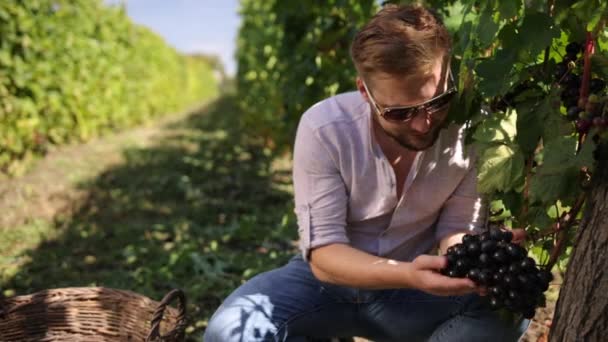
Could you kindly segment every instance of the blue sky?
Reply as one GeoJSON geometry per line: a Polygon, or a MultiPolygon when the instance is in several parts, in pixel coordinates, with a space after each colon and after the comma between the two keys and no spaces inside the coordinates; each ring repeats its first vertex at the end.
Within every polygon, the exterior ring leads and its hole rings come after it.
{"type": "Polygon", "coordinates": [[[127,13],[134,22],[144,25],[161,35],[168,43],[180,51],[188,53],[199,52],[218,55],[224,64],[228,73],[232,76],[237,68],[233,56],[235,49],[237,32],[240,24],[240,18],[238,14],[239,0],[104,0],[107,4],[126,2],[127,13]]]}

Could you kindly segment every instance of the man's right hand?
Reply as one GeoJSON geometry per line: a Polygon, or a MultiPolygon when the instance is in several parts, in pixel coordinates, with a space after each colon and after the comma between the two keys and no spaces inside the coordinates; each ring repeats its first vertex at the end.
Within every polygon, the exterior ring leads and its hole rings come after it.
{"type": "Polygon", "coordinates": [[[472,293],[485,294],[485,289],[476,286],[474,282],[467,278],[453,278],[445,276],[439,273],[439,270],[447,266],[447,258],[443,256],[420,255],[409,264],[409,272],[408,277],[411,283],[411,287],[434,295],[445,296],[457,296],[472,293]]]}

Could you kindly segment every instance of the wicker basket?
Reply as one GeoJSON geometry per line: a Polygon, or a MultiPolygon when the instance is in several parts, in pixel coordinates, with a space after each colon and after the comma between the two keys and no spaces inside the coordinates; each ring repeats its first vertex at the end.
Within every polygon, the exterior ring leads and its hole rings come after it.
{"type": "Polygon", "coordinates": [[[85,287],[83,288],[66,288],[47,290],[24,296],[18,296],[0,300],[0,341],[105,341],[164,341],[171,342],[184,340],[186,298],[181,290],[174,290],[168,293],[160,303],[133,292],[100,287],[85,287]],[[178,310],[167,306],[167,304],[178,298],[178,310]]]}

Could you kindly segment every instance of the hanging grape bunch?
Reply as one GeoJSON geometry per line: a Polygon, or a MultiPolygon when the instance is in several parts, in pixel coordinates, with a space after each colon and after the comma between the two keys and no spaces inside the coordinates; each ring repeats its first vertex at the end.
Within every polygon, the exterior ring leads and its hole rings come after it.
{"type": "Polygon", "coordinates": [[[447,267],[441,270],[442,274],[452,277],[462,278],[467,277],[480,286],[488,288],[488,298],[491,306],[495,309],[505,308],[513,312],[520,313],[526,318],[530,319],[534,316],[536,307],[544,305],[545,301],[544,292],[548,289],[552,276],[550,271],[538,268],[534,260],[528,256],[526,249],[517,244],[511,242],[513,236],[511,232],[497,229],[493,229],[478,235],[464,235],[462,242],[448,248],[446,256],[448,261],[447,267]]]}
{"type": "Polygon", "coordinates": [[[605,95],[606,82],[600,78],[591,78],[589,85],[589,96],[586,102],[580,98],[580,89],[582,85],[582,79],[580,75],[576,73],[579,68],[582,64],[578,55],[582,55],[583,46],[576,42],[571,42],[566,47],[566,54],[561,62],[557,63],[555,73],[555,80],[562,86],[561,99],[562,103],[567,110],[566,118],[575,123],[577,132],[584,134],[588,132],[593,126],[603,131],[608,125],[607,108],[606,103],[608,99],[605,95]]]}

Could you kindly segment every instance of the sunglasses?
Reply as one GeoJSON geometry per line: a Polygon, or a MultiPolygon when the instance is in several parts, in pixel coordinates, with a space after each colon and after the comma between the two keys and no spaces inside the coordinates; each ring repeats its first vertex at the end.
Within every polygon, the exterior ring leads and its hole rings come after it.
{"type": "Polygon", "coordinates": [[[457,93],[457,90],[450,70],[449,79],[452,86],[443,93],[420,104],[408,106],[400,106],[380,108],[377,104],[364,81],[363,82],[364,87],[372,104],[375,108],[381,117],[388,121],[401,122],[406,122],[412,119],[420,112],[424,112],[431,114],[438,112],[445,108],[451,101],[457,93]]]}

